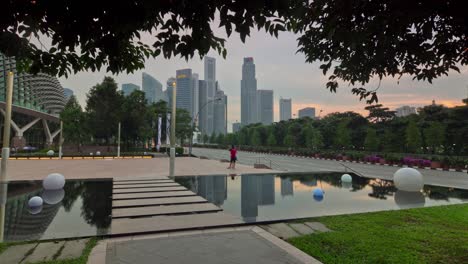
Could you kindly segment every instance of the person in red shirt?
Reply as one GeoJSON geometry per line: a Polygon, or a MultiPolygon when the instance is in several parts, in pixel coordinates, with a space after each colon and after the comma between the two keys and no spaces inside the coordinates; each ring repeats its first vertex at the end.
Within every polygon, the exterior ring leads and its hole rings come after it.
{"type": "Polygon", "coordinates": [[[237,151],[234,145],[233,144],[230,150],[229,149],[230,153],[230,164],[228,168],[229,169],[235,169],[235,165],[237,160],[237,151]]]}

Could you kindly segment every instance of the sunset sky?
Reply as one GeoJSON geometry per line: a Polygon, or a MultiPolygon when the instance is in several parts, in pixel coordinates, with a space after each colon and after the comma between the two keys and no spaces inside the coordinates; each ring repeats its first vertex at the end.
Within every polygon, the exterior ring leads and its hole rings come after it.
{"type": "MultiPolygon", "coordinates": [[[[315,107],[317,111],[323,109],[322,115],[338,111],[353,111],[365,114],[364,108],[366,103],[350,93],[352,87],[342,84],[335,95],[324,88],[327,79],[319,68],[319,63],[306,64],[304,54],[296,54],[297,47],[296,36],[290,33],[281,33],[277,39],[263,32],[254,32],[244,45],[237,34],[233,34],[226,44],[228,55],[225,59],[215,53],[208,54],[217,59],[217,78],[222,88],[228,96],[228,130],[231,131],[231,124],[240,120],[240,86],[242,62],[244,57],[254,57],[256,68],[258,89],[274,89],[274,120],[279,121],[279,97],[292,98],[293,112],[297,114],[298,109],[309,106],[315,107]]],[[[467,97],[468,87],[468,67],[463,67],[460,73],[453,71],[447,76],[439,78],[432,83],[412,81],[410,77],[403,77],[398,84],[396,79],[388,78],[384,79],[378,92],[379,102],[392,109],[403,105],[420,106],[430,104],[434,98],[437,103],[449,106],[462,105],[461,99],[467,97]]],[[[165,86],[166,81],[169,77],[174,76],[177,69],[190,68],[203,79],[203,61],[196,57],[187,63],[184,59],[174,58],[170,60],[158,59],[147,60],[145,69],[129,75],[123,74],[114,77],[119,84],[131,82],[141,86],[141,72],[146,72],[156,78],[165,86]]],[[[73,89],[80,102],[84,106],[87,91],[94,85],[101,81],[106,74],[104,70],[96,73],[86,72],[60,79],[63,86],[73,89]]],[[[366,87],[370,89],[377,87],[379,81],[375,80],[366,87]]],[[[220,30],[219,36],[224,36],[220,30]]],[[[146,37],[149,42],[151,37],[146,37]]]]}

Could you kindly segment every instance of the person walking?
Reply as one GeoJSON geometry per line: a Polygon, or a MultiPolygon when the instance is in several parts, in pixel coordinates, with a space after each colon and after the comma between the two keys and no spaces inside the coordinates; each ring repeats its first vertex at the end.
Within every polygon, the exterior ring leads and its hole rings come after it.
{"type": "Polygon", "coordinates": [[[230,164],[228,168],[229,169],[235,169],[235,165],[237,160],[237,151],[234,145],[232,145],[230,151],[229,149],[230,153],[230,164]]]}

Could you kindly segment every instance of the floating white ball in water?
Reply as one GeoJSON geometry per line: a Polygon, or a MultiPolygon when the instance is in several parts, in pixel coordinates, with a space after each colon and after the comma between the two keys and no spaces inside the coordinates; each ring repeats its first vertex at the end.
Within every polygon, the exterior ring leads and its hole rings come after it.
{"type": "Polygon", "coordinates": [[[46,190],[58,190],[63,188],[65,184],[65,179],[63,175],[58,173],[51,173],[53,174],[49,174],[43,181],[43,188],[46,190]]]}
{"type": "Polygon", "coordinates": [[[98,151],[97,150],[96,155],[101,155],[100,151],[98,151]]]}
{"type": "Polygon", "coordinates": [[[420,191],[423,187],[424,185],[424,181],[423,176],[418,170],[411,168],[401,168],[394,173],[393,178],[394,183],[395,187],[399,189],[399,190],[413,192],[420,191]]]}
{"type": "Polygon", "coordinates": [[[56,153],[52,150],[48,150],[50,151],[47,151],[47,155],[50,156],[52,156],[56,153]]]}
{"type": "Polygon", "coordinates": [[[42,193],[42,197],[45,203],[52,205],[56,204],[62,201],[64,197],[65,193],[66,192],[62,189],[58,189],[60,190],[46,190],[42,193]]]}
{"type": "Polygon", "coordinates": [[[30,198],[28,202],[28,205],[30,209],[34,208],[41,207],[43,204],[43,200],[42,198],[38,196],[33,196],[35,197],[30,198]]]}
{"type": "Polygon", "coordinates": [[[352,182],[352,176],[348,174],[343,174],[341,177],[341,181],[344,182],[352,182]]]}
{"type": "Polygon", "coordinates": [[[425,199],[424,195],[420,192],[419,191],[415,192],[411,192],[399,190],[397,190],[394,196],[395,203],[396,203],[398,207],[402,209],[419,207],[423,207],[425,204],[425,199]]]}

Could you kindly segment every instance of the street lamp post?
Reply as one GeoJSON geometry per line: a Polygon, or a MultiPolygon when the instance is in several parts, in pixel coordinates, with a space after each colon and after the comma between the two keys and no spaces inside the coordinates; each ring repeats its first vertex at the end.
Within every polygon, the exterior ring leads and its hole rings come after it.
{"type": "Polygon", "coordinates": [[[191,133],[189,147],[189,156],[193,155],[192,154],[193,137],[194,129],[194,125],[196,121],[197,120],[200,113],[208,104],[213,102],[222,100],[222,98],[217,98],[210,100],[205,103],[199,110],[196,115],[192,120],[191,129],[191,133]]]}
{"type": "Polygon", "coordinates": [[[170,153],[170,173],[169,173],[171,177],[174,177],[175,171],[175,144],[176,138],[175,134],[176,130],[176,93],[177,95],[176,88],[176,82],[173,82],[172,101],[172,113],[171,124],[170,153]]]}
{"type": "Polygon", "coordinates": [[[63,147],[62,149],[64,139],[63,138],[63,122],[61,119],[60,124],[60,129],[59,146],[59,159],[62,159],[63,153],[62,153],[63,151],[63,147]]]}

